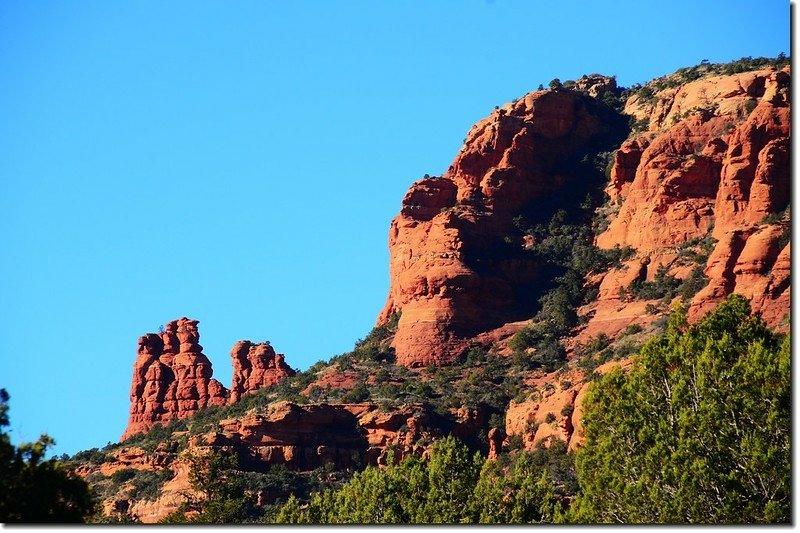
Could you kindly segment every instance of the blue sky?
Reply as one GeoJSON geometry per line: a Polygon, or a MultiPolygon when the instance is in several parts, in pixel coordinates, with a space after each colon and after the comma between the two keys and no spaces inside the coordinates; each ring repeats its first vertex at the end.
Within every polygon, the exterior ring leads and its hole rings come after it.
{"type": "Polygon", "coordinates": [[[117,440],[127,421],[129,385],[138,336],[185,315],[200,320],[201,342],[222,384],[231,384],[229,349],[238,339],[267,340],[297,369],[347,350],[372,327],[388,291],[388,227],[409,184],[425,175],[445,172],[472,123],[498,106],[558,77],[563,81],[593,72],[615,74],[625,86],[707,60],[714,62],[789,52],[789,2],[782,1],[564,2],[459,0],[435,2],[65,1],[5,0],[0,3],[0,294],[2,301],[0,383],[11,394],[12,437],[31,441],[46,431],[57,440],[56,453],[71,453],[117,440]]]}

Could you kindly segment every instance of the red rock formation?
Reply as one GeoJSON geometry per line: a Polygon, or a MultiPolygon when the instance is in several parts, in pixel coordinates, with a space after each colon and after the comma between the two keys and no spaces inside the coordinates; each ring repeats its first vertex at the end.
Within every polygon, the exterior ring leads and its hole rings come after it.
{"type": "MultiPolygon", "coordinates": [[[[681,279],[692,270],[678,261],[676,249],[688,240],[704,238],[709,232],[718,242],[704,269],[710,283],[690,302],[689,319],[697,319],[734,291],[751,298],[754,311],[760,311],[770,325],[780,327],[789,309],[789,275],[783,262],[790,256],[786,237],[788,221],[764,226],[765,216],[782,211],[789,203],[790,166],[789,161],[790,111],[788,86],[789,68],[777,71],[771,69],[699,80],[659,93],[656,106],[643,105],[633,97],[625,110],[640,118],[649,118],[651,130],[624,143],[616,155],[607,192],[613,200],[622,202],[619,212],[596,242],[602,247],[631,246],[638,251],[634,261],[650,263],[645,279],[652,280],[656,269],[651,266],[664,266],[681,279]],[[747,102],[758,103],[748,116],[745,108],[747,102]]],[[[588,329],[595,332],[614,315],[631,314],[614,292],[629,283],[629,272],[609,272],[601,285],[601,293],[588,329]]]]}
{"type": "Polygon", "coordinates": [[[494,427],[489,430],[487,437],[489,444],[489,450],[488,459],[495,460],[502,451],[502,444],[505,438],[504,430],[494,427]]]}
{"type": "Polygon", "coordinates": [[[308,470],[330,463],[339,469],[362,465],[386,465],[390,449],[397,461],[409,455],[422,455],[426,448],[419,442],[428,442],[461,425],[449,423],[424,404],[406,405],[391,411],[383,411],[377,404],[322,404],[298,405],[287,402],[280,402],[271,406],[266,414],[255,414],[236,419],[221,421],[218,431],[203,436],[196,444],[237,451],[243,467],[258,470],[266,464],[282,463],[293,469],[308,470]]]}
{"type": "Polygon", "coordinates": [[[573,91],[538,91],[497,110],[472,128],[461,151],[444,177],[426,178],[414,184],[404,198],[400,214],[393,220],[389,236],[391,287],[386,305],[377,322],[385,323],[394,312],[402,311],[393,344],[400,364],[412,367],[452,362],[475,336],[511,322],[529,317],[534,313],[536,286],[541,283],[535,259],[521,253],[522,243],[512,243],[509,236],[515,234],[513,219],[518,214],[553,210],[556,197],[587,191],[586,172],[578,163],[583,154],[603,143],[617,143],[615,115],[598,101],[573,91]]]}
{"type": "Polygon", "coordinates": [[[130,398],[132,403],[128,425],[122,437],[122,441],[134,434],[145,431],[157,423],[187,417],[203,407],[226,404],[227,390],[216,380],[212,378],[212,366],[199,344],[198,322],[185,317],[168,323],[161,334],[147,334],[139,339],[138,355],[135,363],[130,398]]]}
{"type": "Polygon", "coordinates": [[[295,375],[295,371],[285,363],[284,354],[277,354],[269,343],[262,343],[254,344],[247,340],[243,340],[236,343],[231,351],[233,370],[233,376],[229,402],[234,404],[243,394],[272,385],[287,377],[295,375]]]}
{"type": "Polygon", "coordinates": [[[134,367],[130,396],[131,405],[129,422],[121,440],[151,428],[156,424],[190,416],[198,410],[208,406],[218,406],[237,401],[241,395],[275,383],[295,373],[285,362],[282,354],[276,354],[269,344],[253,344],[248,341],[241,341],[235,345],[231,353],[234,365],[233,386],[230,396],[227,389],[218,381],[212,377],[212,364],[203,353],[199,341],[198,322],[185,317],[168,323],[161,334],[146,334],[139,339],[138,354],[134,367]]]}

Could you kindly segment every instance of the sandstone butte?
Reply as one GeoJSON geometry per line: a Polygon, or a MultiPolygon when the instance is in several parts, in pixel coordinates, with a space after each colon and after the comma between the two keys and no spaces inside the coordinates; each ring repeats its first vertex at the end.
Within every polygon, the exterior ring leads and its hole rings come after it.
{"type": "Polygon", "coordinates": [[[522,235],[509,245],[507,236],[514,235],[513,217],[539,210],[552,212],[565,192],[587,190],[579,160],[590,151],[610,150],[624,138],[624,123],[607,107],[587,95],[572,91],[537,91],[495,110],[490,116],[474,125],[449,170],[442,177],[427,177],[413,184],[403,199],[400,214],[392,221],[389,236],[391,286],[386,304],[377,321],[382,325],[395,313],[401,313],[394,344],[399,364],[411,367],[451,363],[475,336],[511,322],[532,317],[537,298],[530,298],[542,281],[536,259],[525,254],[522,235]]]}
{"type": "MultiPolygon", "coordinates": [[[[746,295],[771,326],[781,327],[789,309],[789,244],[781,245],[781,225],[762,223],[767,215],[785,210],[789,203],[790,74],[788,67],[780,71],[769,69],[727,76],[708,77],[659,92],[656,105],[630,98],[624,112],[649,122],[648,130],[627,140],[617,149],[606,193],[620,209],[597,241],[599,247],[630,246],[637,252],[624,269],[611,271],[601,280],[599,301],[582,313],[592,315],[585,337],[601,332],[612,336],[633,321],[647,320],[646,303],[621,301],[619,289],[639,277],[652,281],[659,267],[666,267],[673,276],[684,280],[690,273],[677,256],[681,244],[710,235],[718,241],[703,271],[711,282],[691,301],[690,316],[696,319],[733,291],[746,295]],[[758,103],[748,116],[747,102],[758,103]]],[[[502,107],[474,126],[450,168],[442,177],[427,177],[413,184],[404,197],[399,215],[392,221],[389,236],[391,282],[387,302],[376,323],[381,326],[396,312],[401,314],[393,344],[399,363],[411,367],[448,363],[477,339],[498,340],[491,332],[514,333],[510,324],[533,315],[523,300],[535,292],[537,272],[535,261],[507,251],[505,259],[496,253],[514,232],[512,221],[516,215],[550,210],[565,188],[581,187],[580,173],[571,172],[570,164],[582,155],[581,147],[619,141],[597,101],[574,91],[536,91],[502,107]]],[[[522,249],[527,243],[519,239],[512,244],[522,249]]]]}
{"type": "Polygon", "coordinates": [[[198,321],[184,317],[166,324],[163,333],[157,334],[150,333],[139,338],[130,394],[131,405],[129,422],[121,439],[125,440],[135,434],[146,431],[156,424],[190,416],[200,409],[209,406],[219,406],[237,401],[244,394],[275,383],[296,373],[285,363],[283,354],[277,354],[268,343],[254,344],[246,340],[237,342],[231,352],[233,363],[233,381],[230,391],[214,378],[211,363],[202,352],[202,347],[199,343],[198,321]]]}
{"type": "MultiPolygon", "coordinates": [[[[713,249],[701,267],[710,283],[690,300],[689,319],[696,319],[733,291],[744,294],[772,327],[786,330],[790,303],[790,246],[786,238],[789,199],[790,71],[787,67],[704,78],[657,92],[652,99],[629,98],[623,111],[648,125],[631,137],[617,115],[595,98],[616,87],[610,78],[590,78],[579,91],[537,91],[499,108],[473,126],[455,160],[443,176],[422,178],[411,186],[389,231],[391,287],[378,326],[400,313],[393,341],[398,363],[410,367],[450,364],[470,345],[494,346],[502,356],[508,339],[535,313],[535,294],[541,282],[538,263],[522,252],[530,242],[513,227],[516,215],[553,212],[555,208],[583,198],[587,186],[580,160],[588,153],[616,150],[607,186],[609,225],[595,240],[599,247],[631,246],[636,252],[622,267],[597,276],[598,299],[577,311],[587,319],[567,342],[567,351],[602,332],[612,338],[632,323],[647,325],[669,309],[663,302],[631,300],[619,291],[635,280],[653,280],[660,267],[683,280],[699,265],[688,264],[681,252],[687,243],[713,237],[713,249]]],[[[195,450],[223,449],[236,451],[244,464],[284,463],[295,469],[310,469],[330,462],[344,469],[355,460],[360,464],[385,464],[390,447],[400,457],[426,454],[423,443],[451,432],[468,442],[490,426],[486,412],[454,408],[447,418],[420,403],[385,411],[374,403],[297,405],[281,402],[241,418],[221,421],[216,431],[191,438],[188,446],[195,450]]],[[[141,336],[133,375],[130,422],[122,439],[172,419],[186,417],[204,407],[234,402],[249,392],[274,383],[294,373],[268,344],[236,343],[231,353],[235,373],[230,391],[212,378],[211,365],[200,347],[196,321],[183,318],[167,324],[164,333],[141,336]]],[[[526,448],[555,439],[565,440],[573,450],[582,440],[581,412],[588,384],[580,370],[571,366],[565,373],[534,375],[525,384],[540,393],[507,407],[504,430],[493,428],[488,432],[489,456],[495,456],[506,438],[517,436],[526,448]]],[[[189,490],[188,467],[171,440],[150,453],[135,447],[122,447],[100,468],[106,476],[121,468],[160,469],[168,465],[175,473],[156,501],[106,500],[106,514],[124,512],[150,523],[177,509],[183,492],[189,490]]],[[[338,388],[353,388],[357,376],[327,368],[314,384],[338,388]]],[[[631,364],[625,360],[602,365],[597,372],[631,364]]]]}

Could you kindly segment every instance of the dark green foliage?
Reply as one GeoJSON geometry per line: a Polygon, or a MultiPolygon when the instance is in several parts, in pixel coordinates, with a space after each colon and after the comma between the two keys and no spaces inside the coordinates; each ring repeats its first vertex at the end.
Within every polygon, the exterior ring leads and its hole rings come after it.
{"type": "Polygon", "coordinates": [[[91,449],[79,452],[70,459],[76,462],[87,463],[98,465],[102,464],[108,460],[108,455],[97,448],[91,448],[91,449]]]}
{"type": "Polygon", "coordinates": [[[487,353],[482,349],[478,347],[472,347],[461,355],[458,360],[459,364],[471,366],[487,361],[487,353]]]}
{"type": "Polygon", "coordinates": [[[132,468],[124,468],[114,472],[111,476],[112,481],[119,484],[123,483],[131,479],[136,476],[137,470],[132,468]]]}
{"type": "MultiPolygon", "coordinates": [[[[177,431],[185,431],[188,427],[189,419],[182,419],[180,420],[173,420],[166,424],[160,424],[156,425],[146,432],[135,435],[125,441],[125,445],[130,446],[138,446],[149,452],[153,452],[160,443],[170,440],[171,435],[177,431]]],[[[73,461],[82,461],[82,455],[88,452],[80,452],[73,457],[73,461]]],[[[202,409],[198,414],[200,419],[211,414],[202,409]]],[[[113,445],[109,448],[115,448],[120,445],[113,445]]]]}
{"type": "Polygon", "coordinates": [[[789,63],[789,58],[783,52],[775,58],[769,58],[763,57],[753,58],[750,56],[743,57],[740,59],[726,64],[712,65],[714,67],[719,68],[721,73],[726,74],[732,74],[750,71],[771,66],[777,68],[781,68],[789,63]]]}
{"type": "Polygon", "coordinates": [[[559,79],[555,78],[549,82],[549,89],[552,90],[559,90],[563,88],[563,86],[559,79]]]}
{"type": "Polygon", "coordinates": [[[196,453],[190,457],[189,479],[193,489],[201,494],[200,498],[186,495],[186,500],[176,512],[166,517],[160,522],[169,524],[180,523],[218,524],[237,523],[254,518],[257,514],[250,498],[246,495],[244,480],[238,471],[238,461],[236,456],[220,451],[215,450],[209,453],[196,453]],[[187,512],[194,513],[191,519],[186,517],[187,512]]]}
{"type": "Polygon", "coordinates": [[[82,523],[94,513],[96,505],[91,496],[88,484],[79,476],[66,468],[64,464],[54,458],[44,460],[47,449],[55,444],[55,440],[44,434],[35,442],[13,445],[5,429],[9,424],[8,409],[9,396],[5,389],[0,389],[0,523],[82,523]]]}
{"type": "Polygon", "coordinates": [[[641,357],[627,375],[616,369],[592,385],[584,403],[585,446],[577,454],[577,469],[581,492],[571,512],[571,519],[586,522],[665,523],[787,523],[791,518],[791,393],[789,339],[774,335],[759,318],[751,315],[747,300],[734,294],[696,325],[688,326],[683,311],[677,310],[670,318],[666,334],[647,343],[641,351],[641,357]]]}
{"type": "Polygon", "coordinates": [[[355,387],[346,393],[340,398],[343,403],[359,403],[364,401],[368,399],[370,395],[369,391],[364,381],[357,383],[355,387]]]}
{"type": "Polygon", "coordinates": [[[705,265],[718,240],[711,235],[710,231],[703,239],[698,238],[692,239],[685,242],[679,247],[678,254],[678,259],[682,264],[691,263],[699,265],[705,265]]]}
{"type": "MultiPolygon", "coordinates": [[[[633,299],[650,300],[661,299],[666,303],[676,296],[680,296],[683,301],[688,301],[704,287],[708,284],[709,280],[705,275],[703,265],[696,265],[688,277],[682,281],[670,275],[666,267],[659,267],[653,281],[647,281],[640,279],[634,280],[627,289],[620,289],[620,295],[622,299],[633,298],[633,299]]],[[[648,309],[652,308],[652,312],[658,312],[659,308],[648,303],[648,309]]]]}
{"type": "Polygon", "coordinates": [[[703,266],[696,266],[690,273],[689,277],[681,282],[678,288],[677,293],[684,301],[688,302],[696,294],[709,283],[709,279],[705,275],[703,266]]]}
{"type": "Polygon", "coordinates": [[[412,456],[382,469],[370,467],[355,476],[338,490],[328,490],[315,494],[306,505],[293,496],[268,517],[268,521],[280,523],[369,524],[389,523],[422,524],[506,523],[530,523],[551,522],[559,518],[577,489],[573,465],[564,445],[556,443],[549,449],[539,449],[533,452],[515,452],[513,458],[506,455],[499,461],[484,461],[451,436],[434,443],[429,461],[412,456]]]}
{"type": "Polygon", "coordinates": [[[633,281],[627,290],[627,294],[636,299],[651,300],[663,298],[665,299],[673,297],[677,289],[680,284],[679,280],[668,274],[668,270],[664,267],[659,267],[653,281],[646,281],[639,279],[633,281]]]}
{"type": "MultiPolygon", "coordinates": [[[[516,334],[509,343],[516,356],[515,362],[522,362],[529,349],[534,350],[527,359],[531,368],[539,366],[552,371],[565,362],[566,353],[557,340],[578,324],[577,307],[586,302],[586,294],[597,294],[584,285],[584,280],[587,275],[620,266],[621,262],[632,254],[633,250],[629,248],[600,249],[593,245],[593,234],[589,223],[593,204],[590,197],[586,199],[582,210],[571,220],[567,211],[559,210],[554,214],[547,225],[536,225],[526,231],[537,243],[529,250],[543,261],[543,270],[551,273],[556,286],[539,298],[540,308],[529,326],[516,334]]],[[[523,227],[524,221],[520,218],[515,221],[519,227],[523,227]]]]}
{"type": "Polygon", "coordinates": [[[133,488],[130,494],[131,497],[138,500],[154,500],[158,498],[164,483],[173,477],[174,473],[169,469],[163,469],[156,471],[140,470],[136,472],[132,479],[133,488]]]}
{"type": "Polygon", "coordinates": [[[356,359],[377,361],[378,362],[395,362],[394,349],[390,347],[384,341],[391,337],[396,330],[400,315],[399,313],[394,313],[386,324],[376,327],[362,340],[358,341],[352,353],[352,357],[356,359]]]}
{"type": "Polygon", "coordinates": [[[622,332],[622,336],[626,336],[638,333],[642,331],[643,329],[641,325],[636,323],[634,323],[627,326],[622,332]]]}

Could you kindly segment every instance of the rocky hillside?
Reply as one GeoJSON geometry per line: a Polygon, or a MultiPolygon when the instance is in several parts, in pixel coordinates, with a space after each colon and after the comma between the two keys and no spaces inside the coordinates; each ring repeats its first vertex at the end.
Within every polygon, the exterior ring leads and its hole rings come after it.
{"type": "Polygon", "coordinates": [[[163,333],[142,336],[134,368],[130,420],[123,443],[79,453],[72,461],[103,498],[105,516],[154,522],[175,511],[190,491],[189,474],[192,453],[217,449],[235,455],[250,495],[264,508],[293,494],[303,497],[322,487],[337,486],[361,468],[412,455],[425,456],[434,440],[452,434],[489,458],[562,440],[572,450],[582,442],[582,410],[589,383],[613,367],[627,367],[642,343],[664,329],[669,308],[681,302],[695,321],[733,291],[745,295],[771,326],[788,331],[790,292],[790,224],[789,201],[790,73],[787,61],[781,59],[696,66],[630,89],[618,88],[613,78],[594,75],[535,91],[496,109],[473,127],[448,171],[442,176],[426,176],[411,186],[389,231],[391,288],[375,329],[351,351],[296,374],[268,344],[236,343],[231,353],[235,372],[230,390],[212,378],[211,367],[199,344],[198,322],[184,318],[167,324],[163,333]]]}

